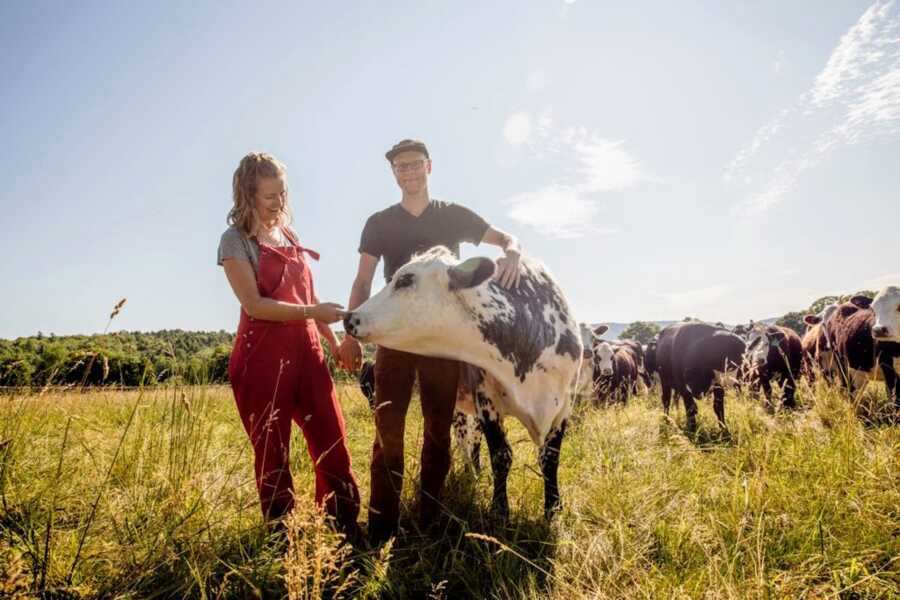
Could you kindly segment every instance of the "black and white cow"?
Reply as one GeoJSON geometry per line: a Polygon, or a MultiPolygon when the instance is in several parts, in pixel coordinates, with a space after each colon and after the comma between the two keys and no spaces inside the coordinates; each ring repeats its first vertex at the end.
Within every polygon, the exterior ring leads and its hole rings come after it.
{"type": "Polygon", "coordinates": [[[518,418],[540,450],[539,459],[545,487],[545,512],[549,517],[560,505],[557,475],[560,449],[572,407],[572,398],[583,352],[578,322],[572,317],[566,298],[546,268],[525,256],[522,260],[523,273],[517,289],[507,289],[494,282],[495,262],[483,257],[460,262],[445,247],[437,247],[417,256],[397,271],[389,285],[344,318],[345,331],[359,339],[403,351],[458,360],[470,365],[467,382],[475,391],[475,407],[489,448],[494,479],[493,510],[502,515],[508,515],[507,480],[513,455],[501,422],[507,414],[518,418]]]}
{"type": "Polygon", "coordinates": [[[782,387],[782,403],[785,408],[796,408],[795,394],[802,368],[803,356],[802,342],[798,334],[788,327],[752,322],[748,325],[739,325],[733,329],[733,333],[740,336],[746,343],[746,352],[744,358],[744,375],[754,387],[760,387],[764,392],[767,406],[772,409],[772,394],[771,383],[776,380],[782,387]]]}

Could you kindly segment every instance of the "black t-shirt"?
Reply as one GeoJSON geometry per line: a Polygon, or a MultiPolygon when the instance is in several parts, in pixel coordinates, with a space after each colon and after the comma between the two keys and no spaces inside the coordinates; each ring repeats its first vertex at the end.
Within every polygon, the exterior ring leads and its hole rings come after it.
{"type": "Polygon", "coordinates": [[[487,222],[471,210],[453,203],[432,199],[424,211],[416,218],[398,203],[370,216],[362,231],[359,251],[385,260],[384,274],[386,281],[416,253],[422,252],[437,245],[446,245],[458,258],[460,242],[479,244],[489,226],[487,222]]]}

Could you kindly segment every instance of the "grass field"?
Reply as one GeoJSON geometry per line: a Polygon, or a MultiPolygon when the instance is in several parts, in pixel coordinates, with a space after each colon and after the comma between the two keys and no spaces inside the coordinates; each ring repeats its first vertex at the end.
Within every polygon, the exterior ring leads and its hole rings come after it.
{"type": "MultiPolygon", "coordinates": [[[[850,404],[837,389],[801,387],[799,397],[806,409],[795,414],[767,414],[753,398],[730,394],[725,404],[730,436],[719,435],[709,401],[702,404],[697,442],[683,436],[683,410],[671,422],[662,415],[657,395],[635,398],[625,408],[578,408],[562,448],[560,479],[564,508],[553,522],[544,522],[542,486],[533,445],[517,422],[506,421],[515,459],[509,482],[511,517],[505,524],[489,515],[491,471],[473,475],[457,459],[446,484],[444,519],[422,532],[413,520],[422,422],[414,403],[410,412],[401,536],[378,550],[354,550],[342,545],[311,505],[313,475],[302,439],[296,431],[292,452],[298,502],[286,549],[264,533],[260,519],[249,447],[227,387],[195,387],[0,397],[0,597],[115,598],[377,597],[442,598],[900,598],[900,428],[868,417],[887,404],[882,390],[872,387],[858,404],[850,404]]],[[[364,503],[368,496],[370,450],[374,432],[368,405],[355,387],[339,388],[364,503]]]]}

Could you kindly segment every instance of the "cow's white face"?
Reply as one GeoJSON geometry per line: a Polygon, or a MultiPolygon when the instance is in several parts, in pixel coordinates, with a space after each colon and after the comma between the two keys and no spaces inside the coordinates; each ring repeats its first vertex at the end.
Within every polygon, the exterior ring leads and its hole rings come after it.
{"type": "Polygon", "coordinates": [[[781,331],[771,329],[763,325],[755,325],[747,333],[745,337],[747,351],[745,355],[750,364],[759,367],[766,366],[769,353],[772,347],[777,348],[781,342],[785,337],[781,331]]]}
{"type": "Polygon", "coordinates": [[[873,337],[879,341],[900,342],[900,286],[888,286],[878,293],[871,305],[876,319],[872,330],[873,337]]]}
{"type": "Polygon", "coordinates": [[[830,321],[831,321],[837,312],[839,305],[835,303],[827,305],[816,315],[805,315],[804,320],[808,327],[812,327],[820,323],[824,327],[830,321]]]}
{"type": "Polygon", "coordinates": [[[596,345],[601,342],[600,336],[608,331],[608,325],[601,325],[594,329],[585,323],[579,323],[580,334],[582,343],[583,353],[583,359],[587,361],[593,359],[594,354],[593,350],[596,345]]]}
{"type": "Polygon", "coordinates": [[[344,319],[345,331],[362,341],[371,341],[394,349],[447,356],[451,353],[444,352],[447,340],[456,338],[462,345],[467,341],[458,337],[464,334],[467,315],[459,295],[454,292],[464,288],[474,288],[486,283],[494,273],[494,262],[486,258],[472,259],[460,265],[446,248],[438,247],[416,257],[397,271],[388,285],[351,313],[344,319]]]}
{"type": "Polygon", "coordinates": [[[594,348],[595,372],[603,376],[609,376],[613,374],[613,347],[607,342],[602,342],[594,348]]]}

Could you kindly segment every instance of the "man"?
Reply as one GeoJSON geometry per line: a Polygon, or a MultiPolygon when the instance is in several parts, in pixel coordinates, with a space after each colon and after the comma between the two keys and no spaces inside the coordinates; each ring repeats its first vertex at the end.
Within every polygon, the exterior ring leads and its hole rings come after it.
{"type": "MultiPolygon", "coordinates": [[[[421,458],[421,487],[420,520],[426,526],[435,520],[440,510],[439,498],[450,464],[450,428],[456,400],[459,369],[457,361],[426,357],[379,347],[375,360],[376,436],[373,447],[369,517],[369,533],[374,542],[384,541],[397,531],[399,516],[399,501],[403,478],[403,451],[405,420],[415,378],[418,373],[425,432],[421,458]]],[[[458,255],[460,242],[492,244],[503,249],[505,256],[499,259],[495,279],[504,287],[517,286],[520,278],[520,245],[514,237],[491,226],[477,214],[462,206],[433,199],[429,195],[428,180],[432,167],[429,153],[423,141],[405,139],[393,146],[385,155],[402,192],[402,201],[370,216],[364,227],[359,248],[360,260],[347,308],[353,311],[369,298],[375,270],[381,256],[385,259],[384,275],[387,282],[414,254],[442,244],[458,255]]],[[[356,371],[361,360],[361,347],[355,339],[346,335],[338,352],[345,368],[356,371]]]]}

